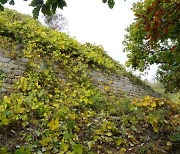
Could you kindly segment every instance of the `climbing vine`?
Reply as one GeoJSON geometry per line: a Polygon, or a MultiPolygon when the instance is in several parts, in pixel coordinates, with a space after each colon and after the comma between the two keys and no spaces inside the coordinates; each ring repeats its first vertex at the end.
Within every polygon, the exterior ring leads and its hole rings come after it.
{"type": "MultiPolygon", "coordinates": [[[[111,95],[107,96],[103,95],[92,83],[89,73],[89,67],[96,67],[112,71],[120,70],[121,72],[125,72],[124,68],[119,65],[104,53],[102,48],[87,43],[82,45],[65,34],[54,31],[42,26],[37,22],[29,17],[21,15],[14,11],[6,10],[0,14],[0,34],[1,48],[6,48],[7,45],[14,49],[20,50],[18,56],[28,58],[27,70],[14,85],[14,90],[9,96],[5,96],[0,102],[0,153],[14,153],[18,154],[41,153],[67,153],[71,154],[98,153],[110,153],[143,152],[147,153],[150,151],[158,153],[164,151],[170,151],[176,149],[179,145],[180,141],[179,128],[180,123],[179,119],[179,107],[171,102],[160,98],[154,98],[147,96],[142,99],[137,99],[131,100],[111,95]],[[21,43],[21,50],[17,47],[21,43]],[[65,77],[60,76],[64,73],[65,77]]],[[[110,90],[106,86],[105,91],[110,90]]]]}
{"type": "Polygon", "coordinates": [[[2,86],[2,84],[5,77],[5,75],[0,68],[0,89],[2,86]]]}

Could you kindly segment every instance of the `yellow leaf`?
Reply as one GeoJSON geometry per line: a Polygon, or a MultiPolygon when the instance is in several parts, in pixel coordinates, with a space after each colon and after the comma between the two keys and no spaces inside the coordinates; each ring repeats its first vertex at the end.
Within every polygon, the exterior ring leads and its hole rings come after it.
{"type": "Polygon", "coordinates": [[[59,126],[59,119],[54,120],[54,117],[48,125],[51,130],[54,130],[58,128],[59,126]]]}
{"type": "Polygon", "coordinates": [[[149,101],[150,100],[150,96],[146,96],[145,95],[144,100],[149,101]]]}
{"type": "Polygon", "coordinates": [[[101,134],[100,130],[95,130],[95,134],[101,134]]]}
{"type": "Polygon", "coordinates": [[[143,101],[141,104],[141,106],[147,106],[148,104],[148,102],[147,101],[143,101]]]}
{"type": "Polygon", "coordinates": [[[139,101],[137,99],[133,99],[132,102],[132,104],[135,104],[139,101]]]}
{"type": "Polygon", "coordinates": [[[32,103],[34,104],[31,106],[31,110],[32,108],[33,110],[38,108],[39,106],[39,104],[32,103]]]}
{"type": "Polygon", "coordinates": [[[65,152],[69,149],[69,145],[65,143],[62,143],[61,146],[61,151],[62,149],[64,153],[65,152]]]}
{"type": "Polygon", "coordinates": [[[52,105],[55,106],[53,107],[59,108],[59,104],[57,103],[52,105]]]}
{"type": "Polygon", "coordinates": [[[93,147],[94,143],[93,141],[90,141],[87,143],[89,148],[90,149],[93,147]]]}
{"type": "Polygon", "coordinates": [[[20,81],[21,81],[21,87],[22,91],[26,91],[28,82],[26,78],[22,77],[20,81]]]}
{"type": "Polygon", "coordinates": [[[104,88],[105,91],[108,91],[109,89],[108,85],[107,87],[106,85],[104,88]]]}
{"type": "Polygon", "coordinates": [[[10,120],[5,117],[7,116],[2,116],[1,120],[4,125],[8,125],[9,124],[10,120]]]}
{"type": "Polygon", "coordinates": [[[168,146],[172,146],[172,144],[169,140],[166,144],[168,146]]]}
{"type": "Polygon", "coordinates": [[[42,114],[45,115],[43,116],[47,118],[48,116],[48,114],[47,113],[42,114]]]}
{"type": "Polygon", "coordinates": [[[17,98],[16,101],[17,99],[18,104],[22,104],[22,100],[17,98]]]}
{"type": "Polygon", "coordinates": [[[76,114],[71,113],[69,116],[69,118],[73,120],[76,119],[76,114]]]}
{"type": "Polygon", "coordinates": [[[46,146],[47,146],[50,141],[50,138],[48,137],[43,139],[40,141],[40,143],[41,145],[46,146]]]}
{"type": "Polygon", "coordinates": [[[0,113],[2,110],[2,112],[6,109],[7,105],[6,106],[4,105],[0,105],[0,113]]]}
{"type": "Polygon", "coordinates": [[[11,98],[7,97],[9,96],[4,96],[4,103],[10,103],[11,102],[11,98]]]}
{"type": "Polygon", "coordinates": [[[152,102],[151,105],[151,107],[156,107],[156,103],[154,102],[152,102]]]}
{"type": "Polygon", "coordinates": [[[19,107],[15,108],[14,112],[17,113],[24,113],[25,109],[26,108],[22,108],[19,107]]]}
{"type": "Polygon", "coordinates": [[[113,133],[109,132],[105,135],[110,136],[112,136],[112,134],[113,133]]]}
{"type": "Polygon", "coordinates": [[[156,132],[158,132],[158,128],[157,127],[153,127],[154,132],[158,133],[156,132]]]}
{"type": "Polygon", "coordinates": [[[53,98],[53,95],[49,94],[48,95],[49,98],[53,98]]]}
{"type": "Polygon", "coordinates": [[[160,106],[164,104],[164,102],[160,102],[159,104],[160,106]]]}
{"type": "Polygon", "coordinates": [[[122,144],[122,139],[120,137],[116,142],[117,146],[118,146],[122,144]]]}
{"type": "Polygon", "coordinates": [[[38,84],[38,80],[35,84],[37,88],[41,88],[42,87],[38,84]]]}
{"type": "Polygon", "coordinates": [[[121,148],[120,150],[120,154],[123,154],[127,151],[126,148],[121,148]]]}

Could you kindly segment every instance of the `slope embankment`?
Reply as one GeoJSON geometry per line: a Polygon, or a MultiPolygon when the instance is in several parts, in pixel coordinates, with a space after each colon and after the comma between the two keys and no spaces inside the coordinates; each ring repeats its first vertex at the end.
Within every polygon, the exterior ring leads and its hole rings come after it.
{"type": "Polygon", "coordinates": [[[89,44],[81,44],[74,39],[63,33],[48,29],[30,17],[23,15],[11,10],[6,10],[0,13],[0,82],[1,86],[0,93],[0,154],[12,153],[19,154],[42,153],[52,154],[61,153],[73,154],[112,153],[178,153],[178,147],[180,147],[179,130],[180,121],[179,106],[172,102],[163,98],[159,98],[159,95],[137,78],[126,71],[124,67],[119,64],[107,55],[101,47],[89,44]]]}

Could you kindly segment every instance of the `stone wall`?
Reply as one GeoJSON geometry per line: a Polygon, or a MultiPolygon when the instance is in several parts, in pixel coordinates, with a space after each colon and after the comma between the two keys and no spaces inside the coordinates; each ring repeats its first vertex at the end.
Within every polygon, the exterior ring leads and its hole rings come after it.
{"type": "Polygon", "coordinates": [[[10,93],[12,90],[12,84],[16,82],[18,79],[24,72],[26,68],[27,59],[23,58],[16,57],[16,59],[13,59],[9,58],[9,51],[2,49],[0,49],[0,70],[2,70],[2,71],[5,75],[6,76],[4,80],[3,86],[0,90],[0,95],[2,98],[2,95],[10,93]]]}
{"type": "Polygon", "coordinates": [[[160,97],[160,94],[159,94],[154,91],[149,87],[145,85],[140,84],[136,84],[127,77],[124,76],[111,73],[105,73],[98,71],[94,71],[94,69],[91,73],[91,75],[96,85],[102,90],[106,90],[107,88],[114,92],[115,94],[125,96],[129,98],[140,97],[147,95],[150,95],[156,97],[160,97]]]}
{"type": "MultiPolygon", "coordinates": [[[[160,95],[156,93],[153,90],[147,86],[144,86],[140,84],[139,85],[134,83],[127,77],[121,75],[117,75],[112,73],[107,74],[102,72],[104,71],[90,70],[90,75],[92,78],[94,85],[98,87],[100,90],[104,91],[108,90],[107,89],[108,86],[114,94],[119,95],[125,96],[129,98],[137,97],[141,97],[147,95],[155,96],[157,97],[160,95]]],[[[12,84],[16,82],[21,75],[23,74],[26,69],[26,65],[28,61],[27,59],[16,56],[14,59],[8,58],[9,53],[10,52],[3,49],[0,49],[0,70],[1,70],[5,73],[6,77],[4,81],[3,88],[0,89],[0,97],[9,93],[13,90],[12,88],[12,84]]],[[[63,74],[59,74],[59,77],[64,78],[66,79],[65,74],[61,73],[63,74]]]]}

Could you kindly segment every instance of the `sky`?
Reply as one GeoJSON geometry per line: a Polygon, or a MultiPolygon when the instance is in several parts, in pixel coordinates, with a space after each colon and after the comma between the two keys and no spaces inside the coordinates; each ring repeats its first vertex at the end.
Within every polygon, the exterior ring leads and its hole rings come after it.
{"type": "MultiPolygon", "coordinates": [[[[126,33],[125,29],[132,23],[134,18],[133,13],[131,10],[133,3],[139,0],[115,0],[115,5],[113,9],[110,9],[107,4],[103,4],[101,0],[66,0],[67,6],[61,12],[66,18],[68,22],[68,27],[69,35],[77,39],[80,43],[89,42],[98,45],[102,45],[105,50],[111,57],[119,62],[124,65],[127,58],[126,53],[123,52],[123,47],[122,42],[126,33]]],[[[32,15],[32,8],[28,5],[29,1],[25,2],[22,0],[15,1],[16,5],[14,6],[7,6],[11,8],[15,9],[19,12],[32,15]]],[[[156,71],[157,67],[156,66],[152,66],[148,74],[149,75],[142,76],[142,79],[146,79],[151,82],[154,81],[156,71]]],[[[135,74],[137,75],[140,73],[136,71],[135,74]]]]}

